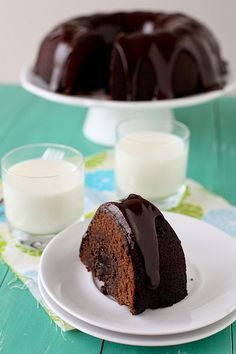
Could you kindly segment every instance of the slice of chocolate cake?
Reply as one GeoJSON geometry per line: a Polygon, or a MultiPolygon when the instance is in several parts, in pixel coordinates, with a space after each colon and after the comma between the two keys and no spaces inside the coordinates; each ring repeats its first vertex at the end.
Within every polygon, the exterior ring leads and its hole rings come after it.
{"type": "Polygon", "coordinates": [[[137,195],[131,194],[128,198],[117,202],[110,202],[102,204],[98,209],[83,238],[80,249],[80,258],[88,270],[97,278],[104,283],[103,292],[113,297],[120,304],[127,305],[132,314],[138,314],[149,308],[153,309],[170,306],[181,300],[187,295],[186,282],[186,263],[181,243],[176,234],[159,210],[148,201],[137,195]]]}

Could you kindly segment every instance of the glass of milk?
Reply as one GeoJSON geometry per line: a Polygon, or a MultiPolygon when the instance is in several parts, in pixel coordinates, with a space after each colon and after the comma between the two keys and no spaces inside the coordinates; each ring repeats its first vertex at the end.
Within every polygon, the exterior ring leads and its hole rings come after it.
{"type": "Polygon", "coordinates": [[[131,193],[138,194],[147,199],[154,202],[160,209],[167,209],[177,205],[181,198],[185,190],[186,171],[188,156],[188,149],[190,133],[188,128],[184,125],[174,120],[162,120],[146,117],[148,118],[134,119],[127,120],[118,125],[117,130],[115,153],[115,175],[117,192],[120,197],[124,197],[131,193]]]}
{"type": "Polygon", "coordinates": [[[84,162],[83,157],[80,152],[73,148],[62,145],[54,144],[33,144],[17,148],[7,153],[2,159],[2,169],[3,193],[7,220],[14,237],[21,239],[27,239],[27,237],[48,236],[53,236],[80,218],[83,212],[84,186],[84,162]]]}

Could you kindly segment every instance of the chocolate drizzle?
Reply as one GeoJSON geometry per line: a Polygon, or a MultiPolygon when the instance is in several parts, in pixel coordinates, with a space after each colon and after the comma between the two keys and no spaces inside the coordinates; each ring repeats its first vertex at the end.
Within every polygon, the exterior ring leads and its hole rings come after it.
{"type": "Polygon", "coordinates": [[[134,242],[137,243],[143,257],[147,279],[147,283],[148,287],[153,289],[158,287],[160,282],[159,265],[159,249],[155,223],[156,217],[162,217],[164,218],[160,211],[152,204],[148,201],[135,194],[130,194],[128,198],[119,202],[110,202],[108,207],[111,212],[116,214],[116,217],[126,230],[128,242],[132,249],[134,245],[133,240],[134,237],[134,242]],[[121,212],[121,217],[118,216],[119,212],[121,212]]]}
{"type": "Polygon", "coordinates": [[[113,99],[135,100],[172,98],[185,96],[222,88],[226,84],[227,74],[227,65],[221,57],[219,45],[209,29],[194,19],[182,14],[171,14],[144,12],[133,12],[131,13],[124,13],[102,14],[76,18],[59,25],[46,37],[42,43],[34,70],[38,74],[48,83],[51,90],[68,94],[83,93],[102,88],[108,90],[113,99]],[[113,64],[117,62],[116,57],[118,57],[122,65],[122,70],[116,69],[113,64]],[[141,80],[139,76],[144,70],[150,77],[150,82],[147,77],[141,80]],[[146,87],[139,91],[138,85],[146,80],[146,87]],[[119,93],[112,86],[120,83],[119,93]],[[185,73],[179,72],[180,68],[186,68],[185,73]],[[124,92],[120,92],[125,87],[127,88],[124,99],[124,92]],[[89,63],[86,67],[85,63],[89,63]]]}

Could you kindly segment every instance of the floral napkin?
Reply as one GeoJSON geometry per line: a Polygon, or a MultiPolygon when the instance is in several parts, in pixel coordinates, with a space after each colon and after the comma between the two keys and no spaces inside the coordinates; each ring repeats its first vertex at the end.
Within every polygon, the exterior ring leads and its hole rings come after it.
{"type": "MultiPolygon", "coordinates": [[[[42,299],[38,288],[37,281],[38,268],[41,252],[28,249],[15,243],[9,232],[5,219],[3,199],[0,202],[0,256],[9,266],[16,275],[31,292],[32,294],[45,309],[53,321],[64,331],[72,329],[72,327],[67,324],[54,314],[47,308],[42,299]]],[[[199,184],[192,180],[188,180],[186,191],[179,205],[170,211],[191,216],[205,221],[223,230],[232,236],[236,237],[236,208],[228,203],[225,199],[214,194],[210,193],[199,184]]],[[[85,198],[85,218],[91,217],[98,206],[105,201],[116,199],[114,182],[113,155],[113,151],[105,151],[92,156],[86,159],[85,198]]]]}

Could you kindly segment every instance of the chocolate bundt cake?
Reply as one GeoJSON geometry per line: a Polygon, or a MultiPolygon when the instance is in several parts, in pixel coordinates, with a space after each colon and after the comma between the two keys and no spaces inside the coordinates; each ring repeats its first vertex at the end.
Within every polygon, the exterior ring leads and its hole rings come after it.
{"type": "Polygon", "coordinates": [[[102,291],[106,294],[112,296],[119,304],[128,306],[131,313],[135,315],[140,313],[149,308],[153,309],[170,306],[181,300],[187,295],[186,284],[186,263],[181,243],[176,234],[159,210],[148,201],[137,195],[131,194],[128,198],[117,202],[104,203],[99,207],[84,236],[80,248],[80,259],[87,269],[92,272],[93,276],[103,282],[102,291]]]}
{"type": "Polygon", "coordinates": [[[94,15],[76,18],[61,24],[52,30],[42,41],[34,68],[34,72],[42,78],[49,86],[50,90],[68,95],[87,94],[99,89],[104,89],[110,98],[114,100],[140,100],[169,99],[187,96],[222,88],[226,84],[227,65],[221,57],[219,45],[214,36],[208,28],[194,19],[182,14],[171,14],[144,12],[123,13],[119,13],[94,15]]]}

